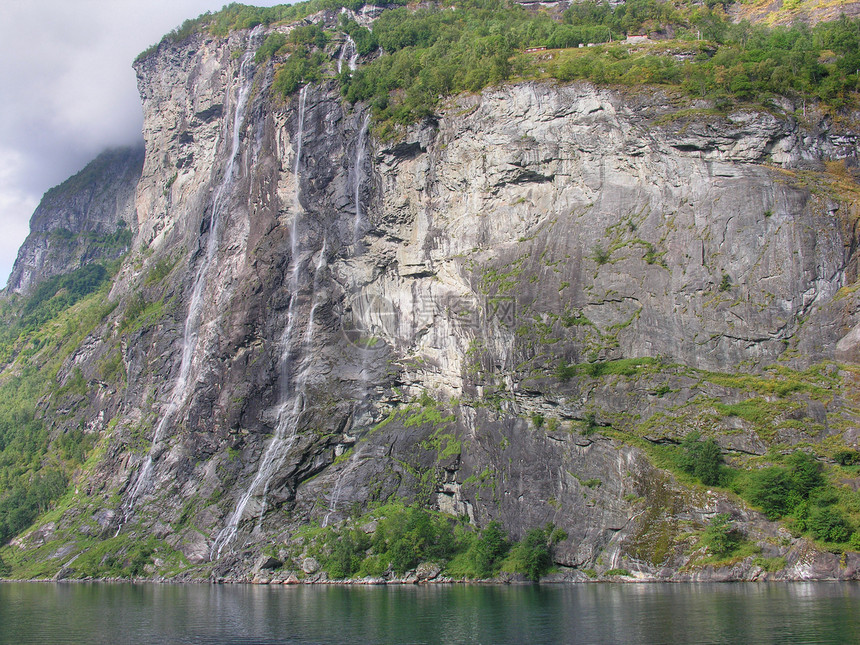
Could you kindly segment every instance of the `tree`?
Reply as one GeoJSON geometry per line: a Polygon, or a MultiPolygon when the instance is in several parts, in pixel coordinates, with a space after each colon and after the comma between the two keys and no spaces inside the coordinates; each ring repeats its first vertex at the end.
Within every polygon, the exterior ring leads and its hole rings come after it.
{"type": "Polygon", "coordinates": [[[717,485],[720,480],[720,467],[722,463],[722,454],[718,444],[712,438],[703,442],[699,440],[699,434],[694,432],[687,435],[681,445],[683,453],[680,460],[681,468],[686,472],[695,476],[706,485],[717,485]]]}
{"type": "Polygon", "coordinates": [[[775,520],[780,518],[792,509],[792,505],[790,501],[792,489],[792,481],[787,471],[779,467],[769,467],[756,472],[752,478],[750,486],[749,497],[752,502],[761,507],[768,519],[775,520]]]}
{"type": "Polygon", "coordinates": [[[808,520],[806,522],[807,527],[815,538],[831,542],[844,542],[848,540],[851,535],[851,529],[843,515],[837,508],[830,506],[825,507],[816,507],[810,511],[808,520]]]}
{"type": "Polygon", "coordinates": [[[525,574],[530,580],[537,581],[548,572],[552,565],[552,549],[554,545],[567,538],[567,534],[550,523],[543,528],[534,528],[529,530],[521,541],[516,544],[511,550],[510,559],[514,571],[525,574]]]}
{"type": "Polygon", "coordinates": [[[814,489],[821,487],[825,482],[820,465],[812,456],[804,452],[798,450],[788,457],[789,473],[794,490],[801,499],[806,499],[814,489]]]}
{"type": "Polygon", "coordinates": [[[710,550],[716,556],[724,556],[728,555],[735,550],[740,539],[740,535],[733,525],[729,514],[721,513],[714,516],[705,531],[704,536],[710,550]]]}
{"type": "Polygon", "coordinates": [[[699,446],[697,458],[694,467],[693,474],[697,477],[706,485],[715,485],[719,483],[720,477],[720,466],[722,462],[722,453],[717,443],[712,439],[708,439],[699,446]]]}
{"type": "Polygon", "coordinates": [[[506,535],[500,523],[493,520],[482,532],[480,537],[474,545],[474,559],[476,574],[482,578],[493,577],[498,571],[502,560],[511,548],[506,535]]]}

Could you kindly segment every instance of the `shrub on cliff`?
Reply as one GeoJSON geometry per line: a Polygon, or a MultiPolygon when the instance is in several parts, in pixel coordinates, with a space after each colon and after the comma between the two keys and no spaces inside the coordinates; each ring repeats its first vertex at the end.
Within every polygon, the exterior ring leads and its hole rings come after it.
{"type": "Polygon", "coordinates": [[[703,538],[712,554],[719,557],[724,557],[731,554],[737,547],[741,539],[741,535],[733,525],[731,521],[731,516],[726,513],[721,513],[714,516],[706,529],[703,538]]]}
{"type": "Polygon", "coordinates": [[[847,541],[851,536],[852,532],[850,526],[841,512],[836,508],[832,506],[817,507],[810,511],[806,524],[811,534],[817,539],[830,542],[839,543],[847,541]]]}
{"type": "Polygon", "coordinates": [[[448,568],[448,573],[458,578],[485,579],[495,577],[499,573],[504,559],[510,551],[511,546],[506,533],[499,522],[493,521],[478,535],[464,532],[458,536],[460,543],[466,545],[466,549],[453,559],[448,568]]]}
{"type": "Polygon", "coordinates": [[[794,508],[795,504],[791,498],[792,486],[788,472],[782,467],[769,467],[750,473],[749,479],[750,481],[746,497],[754,504],[760,507],[768,519],[775,520],[785,515],[794,508]]]}
{"type": "Polygon", "coordinates": [[[529,530],[520,542],[514,545],[508,557],[503,564],[502,569],[509,572],[525,574],[530,580],[537,581],[549,572],[553,562],[552,557],[552,549],[558,543],[567,538],[567,533],[549,524],[543,528],[534,528],[529,530]]]}
{"type": "Polygon", "coordinates": [[[552,567],[552,549],[568,535],[551,524],[529,530],[520,542],[512,545],[500,522],[492,521],[479,533],[463,518],[456,518],[415,506],[406,506],[394,503],[376,509],[364,516],[350,520],[341,525],[308,529],[302,548],[292,556],[297,559],[302,553],[316,558],[331,580],[384,575],[389,572],[402,576],[424,562],[435,562],[449,575],[456,578],[479,579],[494,578],[501,570],[524,574],[533,580],[539,580],[552,567]],[[373,530],[366,528],[375,523],[373,530]]]}
{"type": "Polygon", "coordinates": [[[381,520],[372,540],[373,550],[389,562],[395,573],[402,574],[418,565],[421,561],[430,560],[445,563],[451,556],[456,548],[454,537],[449,521],[441,516],[432,515],[421,508],[411,507],[395,512],[381,520]]]}
{"type": "Polygon", "coordinates": [[[492,577],[498,574],[503,559],[510,550],[510,543],[500,523],[493,521],[482,532],[480,538],[475,542],[474,555],[475,567],[478,577],[492,577]]]}
{"type": "Polygon", "coordinates": [[[356,574],[360,569],[370,543],[370,539],[363,531],[352,529],[346,529],[342,531],[330,533],[326,541],[327,556],[320,558],[322,567],[331,579],[341,579],[350,577],[356,574]]]}
{"type": "Polygon", "coordinates": [[[324,54],[319,51],[311,52],[307,47],[300,47],[291,54],[284,64],[279,67],[273,82],[273,90],[284,97],[298,90],[302,84],[318,82],[322,77],[322,65],[327,60],[324,54]]]}
{"type": "Polygon", "coordinates": [[[679,461],[682,470],[697,477],[704,484],[710,486],[719,484],[721,479],[722,454],[718,445],[712,438],[703,442],[699,440],[699,434],[694,432],[687,435],[681,445],[682,451],[679,461]]]}

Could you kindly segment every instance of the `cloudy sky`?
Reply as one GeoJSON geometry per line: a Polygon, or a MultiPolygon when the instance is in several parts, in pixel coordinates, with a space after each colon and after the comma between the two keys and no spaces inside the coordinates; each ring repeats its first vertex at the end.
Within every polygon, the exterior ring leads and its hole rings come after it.
{"type": "MultiPolygon", "coordinates": [[[[5,286],[18,248],[28,232],[29,218],[44,192],[79,170],[105,148],[139,141],[142,118],[132,63],[136,55],[186,19],[219,9],[229,0],[0,0],[0,232],[0,287],[5,286]]],[[[247,0],[245,4],[272,6],[286,0],[247,0]]]]}

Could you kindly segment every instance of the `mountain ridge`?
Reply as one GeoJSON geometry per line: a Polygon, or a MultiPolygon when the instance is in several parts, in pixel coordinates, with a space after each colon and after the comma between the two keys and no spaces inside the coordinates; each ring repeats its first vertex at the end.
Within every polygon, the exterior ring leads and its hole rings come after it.
{"type": "MultiPolygon", "coordinates": [[[[69,489],[0,553],[20,577],[148,576],[184,580],[320,581],[360,575],[377,580],[417,580],[417,563],[396,555],[400,542],[377,531],[398,519],[438,541],[437,520],[465,540],[419,557],[445,567],[474,578],[477,570],[453,565],[498,522],[513,542],[508,568],[525,574],[523,550],[544,544],[558,579],[856,579],[858,561],[851,489],[857,443],[856,356],[856,130],[808,104],[806,118],[744,107],[720,113],[711,103],[656,89],[645,91],[542,80],[507,84],[452,98],[431,117],[399,125],[394,139],[371,127],[369,105],[344,103],[336,78],[304,85],[288,98],[271,92],[281,60],[254,61],[263,42],[281,27],[260,25],[219,37],[199,32],[137,61],[145,118],[146,157],[136,193],[137,234],[117,274],[65,312],[92,321],[79,337],[40,346],[22,335],[15,349],[33,365],[52,365],[59,389],[43,383],[34,419],[49,422],[52,443],[80,426],[91,446],[68,462],[69,489]],[[783,481],[793,500],[766,498],[765,476],[783,481]],[[732,548],[722,552],[711,539],[721,525],[732,548]],[[333,540],[355,546],[339,564],[333,540]]],[[[321,48],[335,66],[345,36],[321,48]]],[[[338,30],[337,12],[317,15],[324,29],[338,30]]],[[[20,364],[9,362],[0,383],[10,385],[20,364]]]]}
{"type": "Polygon", "coordinates": [[[99,260],[113,260],[124,254],[130,244],[136,228],[136,221],[133,205],[134,193],[143,162],[143,144],[136,146],[106,150],[78,173],[45,193],[30,222],[30,234],[20,248],[6,287],[6,293],[28,294],[41,280],[67,272],[99,260]]]}

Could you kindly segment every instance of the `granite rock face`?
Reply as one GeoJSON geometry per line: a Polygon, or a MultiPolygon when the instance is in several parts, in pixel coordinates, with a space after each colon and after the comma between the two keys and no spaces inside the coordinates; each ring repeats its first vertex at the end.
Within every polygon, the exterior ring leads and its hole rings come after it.
{"type": "Polygon", "coordinates": [[[71,178],[47,192],[31,218],[30,233],[20,249],[6,288],[7,293],[29,293],[39,283],[53,276],[67,273],[95,261],[117,259],[127,251],[136,228],[136,216],[134,208],[135,193],[143,162],[144,150],[141,146],[106,151],[71,178]]]}
{"type": "Polygon", "coordinates": [[[101,517],[104,535],[162,538],[194,565],[184,576],[250,579],[259,572],[265,548],[288,546],[297,528],[315,521],[328,525],[392,496],[458,515],[480,526],[499,519],[514,538],[551,521],[569,534],[554,556],[568,579],[584,579],[584,570],[626,568],[642,579],[856,577],[856,555],[843,562],[790,536],[780,540],[777,525],[719,493],[684,487],[649,461],[644,445],[675,442],[693,429],[717,440],[730,458],[824,438],[857,445],[850,391],[832,384],[845,376],[835,364],[815,372],[827,397],[799,390],[779,396],[759,391],[775,367],[800,373],[826,361],[854,362],[860,343],[856,297],[856,212],[835,185],[856,164],[857,132],[804,128],[791,118],[739,110],[722,118],[659,92],[622,92],[581,84],[522,83],[452,100],[436,117],[410,127],[394,142],[374,138],[365,107],[344,105],[334,81],[304,88],[284,101],[271,95],[272,63],[254,64],[253,55],[267,33],[260,27],[219,39],[196,36],[181,45],[166,45],[136,65],[145,114],[146,156],[135,199],[137,218],[133,248],[110,293],[121,304],[69,362],[95,384],[97,364],[119,347],[126,376],[124,383],[103,383],[72,415],[101,437],[101,461],[79,482],[79,497],[53,528],[69,539],[101,517]],[[749,562],[730,571],[689,573],[691,531],[719,512],[730,512],[749,536],[787,560],[783,571],[771,575],[749,562]],[[758,397],[774,406],[766,431],[723,407],[758,397]],[[131,326],[122,321],[134,297],[155,313],[131,326]]]}

